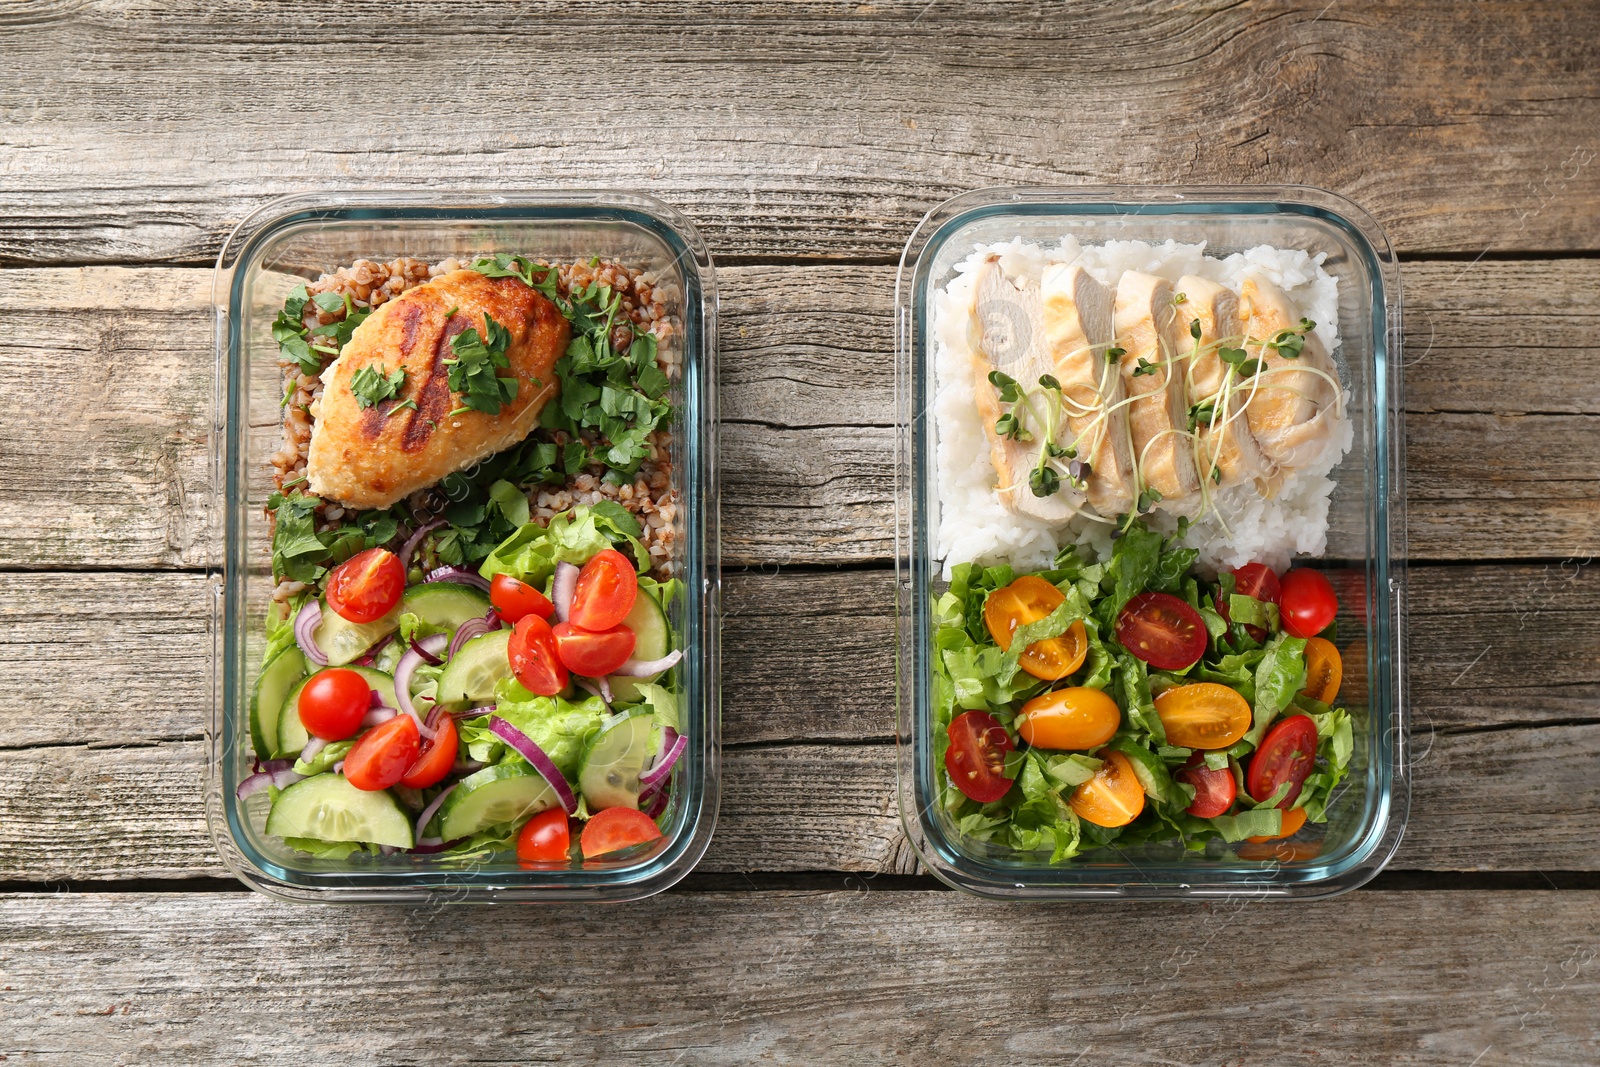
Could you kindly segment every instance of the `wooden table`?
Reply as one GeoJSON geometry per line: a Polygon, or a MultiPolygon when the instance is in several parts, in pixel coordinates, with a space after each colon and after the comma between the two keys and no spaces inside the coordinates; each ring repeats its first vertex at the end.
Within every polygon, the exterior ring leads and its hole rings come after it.
{"type": "Polygon", "coordinates": [[[1600,8],[1579,3],[1073,5],[803,4],[794,6],[261,3],[167,10],[146,3],[12,0],[0,15],[0,830],[0,1052],[9,1063],[471,1062],[1143,1064],[1600,1063],[1600,625],[1600,345],[1595,280],[1600,252],[1600,8]],[[892,761],[890,301],[900,246],[922,212],[956,192],[987,185],[1084,182],[1313,183],[1350,195],[1379,217],[1404,258],[1416,783],[1409,831],[1391,869],[1365,889],[1325,903],[1001,905],[960,897],[917,872],[896,818],[892,761]],[[351,186],[639,187],[687,210],[714,247],[722,286],[727,668],[723,813],[709,855],[683,886],[646,903],[604,908],[290,908],[248,893],[225,875],[207,839],[200,804],[207,655],[206,408],[211,387],[210,263],[231,224],[275,195],[351,186]]]}

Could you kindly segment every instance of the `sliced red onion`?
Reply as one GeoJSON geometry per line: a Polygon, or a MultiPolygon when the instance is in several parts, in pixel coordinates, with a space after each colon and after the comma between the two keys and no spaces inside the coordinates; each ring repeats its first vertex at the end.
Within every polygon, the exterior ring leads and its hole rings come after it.
{"type": "Polygon", "coordinates": [[[675,650],[661,659],[647,661],[632,659],[626,661],[612,673],[628,677],[650,677],[668,670],[682,660],[682,650],[675,650]]]}
{"type": "Polygon", "coordinates": [[[497,709],[497,705],[482,705],[447,713],[459,721],[480,717],[492,713],[497,709]]]}
{"type": "Polygon", "coordinates": [[[260,769],[242,781],[236,790],[236,798],[242,801],[272,785],[282,790],[306,777],[293,771],[293,762],[286,759],[264,761],[259,764],[260,769]]]}
{"type": "Polygon", "coordinates": [[[454,764],[452,769],[453,773],[462,774],[468,774],[482,769],[487,765],[480,761],[469,759],[458,761],[454,764]]]}
{"type": "Polygon", "coordinates": [[[596,679],[600,692],[603,701],[608,705],[613,702],[613,695],[607,677],[603,676],[596,679]]]}
{"type": "Polygon", "coordinates": [[[376,657],[394,638],[394,633],[386,635],[374,644],[354,664],[358,666],[370,666],[374,661],[376,657]]]}
{"type": "Polygon", "coordinates": [[[467,567],[443,566],[430,571],[424,578],[422,582],[427,583],[443,581],[467,585],[477,588],[486,593],[490,588],[489,581],[467,567]]]}
{"type": "Polygon", "coordinates": [[[687,738],[668,727],[663,729],[663,752],[653,768],[640,775],[640,784],[648,788],[664,781],[687,746],[687,738]]]}
{"type": "Polygon", "coordinates": [[[318,666],[325,666],[329,663],[327,656],[315,643],[313,634],[321,619],[321,603],[313,596],[303,605],[294,622],[294,632],[297,644],[302,652],[309,661],[318,666]]]}
{"type": "Polygon", "coordinates": [[[664,788],[654,793],[648,805],[642,808],[647,816],[653,819],[658,818],[665,809],[668,802],[668,791],[664,788]]]}
{"type": "Polygon", "coordinates": [[[299,757],[300,761],[308,763],[316,757],[328,742],[321,738],[312,735],[303,749],[299,757]]]}
{"type": "Polygon", "coordinates": [[[440,720],[448,714],[444,710],[436,704],[429,712],[424,723],[429,729],[437,730],[440,720]]]}
{"type": "Polygon", "coordinates": [[[403,568],[409,570],[412,556],[425,536],[445,524],[445,520],[441,518],[424,525],[411,535],[400,550],[398,556],[403,568]]]}
{"type": "Polygon", "coordinates": [[[439,666],[445,661],[437,656],[427,651],[414,636],[409,642],[410,648],[418,654],[424,662],[431,666],[439,666]]]}
{"type": "MultiPolygon", "coordinates": [[[[601,698],[609,706],[610,701],[607,693],[603,693],[596,681],[580,676],[574,676],[573,681],[581,688],[593,695],[601,698]]],[[[609,685],[606,690],[609,691],[609,685]]]]}
{"type": "Polygon", "coordinates": [[[395,855],[399,850],[396,846],[382,845],[378,847],[380,854],[386,858],[395,855]]]}
{"type": "Polygon", "coordinates": [[[555,571],[551,598],[555,609],[553,618],[557,622],[565,622],[569,615],[576,584],[580,571],[576,565],[564,561],[557,564],[555,571]]]}
{"type": "Polygon", "coordinates": [[[461,624],[449,642],[448,657],[453,658],[468,641],[490,632],[491,626],[485,618],[473,618],[461,624]]]}
{"type": "Polygon", "coordinates": [[[374,727],[395,717],[397,713],[396,709],[383,706],[379,706],[368,711],[361,721],[361,727],[366,728],[374,727]]]}
{"type": "Polygon", "coordinates": [[[540,747],[512,724],[496,715],[491,720],[489,728],[494,734],[524,757],[550,784],[569,816],[577,812],[577,800],[561,771],[540,747]]]}
{"type": "Polygon", "coordinates": [[[413,705],[410,689],[411,680],[415,672],[423,663],[423,653],[436,655],[445,648],[448,638],[443,634],[436,634],[420,640],[418,648],[408,649],[397,664],[394,676],[396,699],[399,711],[412,716],[416,720],[423,737],[431,739],[434,735],[413,705]]]}
{"type": "Polygon", "coordinates": [[[454,783],[440,792],[421,812],[415,825],[415,834],[417,838],[422,839],[423,830],[445,800],[453,791],[458,783],[454,783]]]}
{"type": "Polygon", "coordinates": [[[338,760],[331,769],[333,773],[337,774],[341,773],[345,764],[345,760],[338,760]]]}
{"type": "Polygon", "coordinates": [[[425,855],[438,853],[453,847],[464,839],[456,839],[448,842],[444,842],[437,838],[427,838],[418,842],[411,852],[416,855],[425,855]]]}

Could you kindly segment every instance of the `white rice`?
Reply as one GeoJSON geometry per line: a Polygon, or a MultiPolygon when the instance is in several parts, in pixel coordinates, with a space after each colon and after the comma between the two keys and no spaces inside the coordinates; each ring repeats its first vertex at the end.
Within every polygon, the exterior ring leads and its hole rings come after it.
{"type": "MultiPolygon", "coordinates": [[[[937,549],[947,580],[954,563],[1009,563],[1020,570],[1046,568],[1064,544],[1090,545],[1102,559],[1110,553],[1112,525],[1080,518],[1063,527],[1012,513],[1000,503],[987,439],[972,391],[968,326],[975,272],[989,255],[998,255],[1000,268],[1011,278],[1039,280],[1046,264],[1077,262],[1104,285],[1114,288],[1124,270],[1144,271],[1176,281],[1185,274],[1199,275],[1238,290],[1246,272],[1260,273],[1283,289],[1303,314],[1316,322],[1315,333],[1333,355],[1338,347],[1337,280],[1321,267],[1324,256],[1263,245],[1219,259],[1204,255],[1205,245],[1117,240],[1085,248],[1069,235],[1053,248],[1022,240],[977,246],[935,298],[936,388],[933,405],[938,488],[937,549]]],[[[1294,555],[1320,555],[1326,548],[1329,500],[1335,482],[1328,476],[1352,443],[1348,390],[1331,445],[1319,462],[1289,473],[1275,499],[1266,499],[1249,483],[1224,488],[1212,494],[1215,507],[1191,527],[1184,543],[1200,550],[1199,567],[1210,573],[1257,560],[1282,571],[1294,555]]],[[[1178,520],[1158,505],[1147,519],[1152,527],[1171,534],[1178,520]]]]}

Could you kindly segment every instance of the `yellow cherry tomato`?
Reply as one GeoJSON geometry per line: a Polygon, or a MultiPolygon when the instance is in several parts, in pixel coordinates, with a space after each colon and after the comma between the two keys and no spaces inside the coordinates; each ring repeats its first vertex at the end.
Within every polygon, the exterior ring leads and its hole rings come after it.
{"type": "Polygon", "coordinates": [[[1015,724],[1020,736],[1031,745],[1044,749],[1086,751],[1097,748],[1110,740],[1120,725],[1122,712],[1113,699],[1100,690],[1086,687],[1068,687],[1043,694],[1024,703],[1015,724]]]}
{"type": "Polygon", "coordinates": [[[1226,749],[1241,739],[1250,728],[1252,717],[1250,705],[1239,693],[1227,686],[1215,683],[1192,683],[1165,690],[1154,702],[1157,713],[1162,722],[1169,745],[1202,750],[1226,749]]]}
{"type": "Polygon", "coordinates": [[[1319,637],[1308,638],[1305,650],[1307,681],[1302,693],[1312,699],[1330,705],[1336,697],[1341,686],[1343,676],[1342,659],[1336,646],[1329,641],[1319,637]]]}
{"type": "Polygon", "coordinates": [[[1120,752],[1104,751],[1099,755],[1103,762],[1093,778],[1077,787],[1069,799],[1069,805],[1080,818],[1103,827],[1114,828],[1129,824],[1142,812],[1145,800],[1145,790],[1135,775],[1131,762],[1120,752]]]}
{"type": "MultiPolygon", "coordinates": [[[[984,619],[990,634],[1002,649],[1009,651],[1014,633],[1019,627],[1038,621],[1053,612],[1066,599],[1059,589],[1037,576],[1027,575],[990,594],[984,603],[984,619]]],[[[1082,621],[1077,621],[1062,636],[1033,642],[1019,658],[1019,664],[1029,675],[1052,682],[1066,677],[1081,667],[1086,658],[1088,649],[1086,631],[1082,621]]]]}

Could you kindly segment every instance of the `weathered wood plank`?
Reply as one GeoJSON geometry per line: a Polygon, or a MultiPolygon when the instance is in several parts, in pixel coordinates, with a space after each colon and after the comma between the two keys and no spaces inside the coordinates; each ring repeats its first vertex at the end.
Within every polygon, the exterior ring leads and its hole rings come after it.
{"type": "Polygon", "coordinates": [[[1600,988],[1593,944],[1600,935],[1600,897],[1593,893],[1362,893],[1287,913],[1283,906],[1238,899],[1207,905],[1099,903],[1060,907],[990,904],[940,892],[874,892],[870,881],[835,892],[673,893],[617,911],[565,904],[530,913],[478,907],[292,909],[242,895],[21,895],[1,898],[0,1053],[44,1066],[182,1057],[185,1061],[241,1063],[525,1062],[860,1064],[899,1062],[1150,1065],[1267,1062],[1284,1067],[1375,1064],[1585,1067],[1600,1058],[1591,1005],[1600,988]],[[1110,970],[1105,952],[1084,951],[1087,940],[1118,947],[1110,970]]]}
{"type": "MultiPolygon", "coordinates": [[[[9,329],[0,342],[0,396],[17,429],[0,436],[0,477],[12,486],[0,501],[0,566],[192,566],[206,559],[205,503],[209,482],[202,424],[210,403],[209,271],[96,269],[0,271],[0,307],[9,329]],[[40,377],[66,401],[40,408],[40,377]]],[[[1600,510],[1600,358],[1584,260],[1461,265],[1450,263],[1408,265],[1408,384],[1412,550],[1420,558],[1521,558],[1595,554],[1600,510]],[[1537,309],[1527,315],[1462,312],[1462,291],[1500,293],[1506,307],[1537,309]],[[1549,389],[1525,368],[1556,350],[1571,373],[1562,389],[1549,389]]],[[[880,560],[892,553],[892,383],[889,268],[762,267],[723,271],[724,538],[728,563],[753,565],[880,560]]]]}
{"type": "Polygon", "coordinates": [[[1074,10],[1066,24],[1045,9],[999,4],[928,5],[906,1],[871,5],[670,4],[577,12],[561,4],[513,11],[492,3],[345,5],[338,25],[288,2],[180,11],[111,1],[58,8],[56,18],[0,23],[0,111],[9,126],[0,196],[0,261],[51,263],[210,259],[233,222],[282,192],[378,185],[431,191],[456,185],[496,188],[639,187],[679,204],[700,222],[718,255],[895,256],[924,211],[957,191],[998,184],[1314,182],[1364,201],[1406,251],[1600,247],[1593,206],[1600,189],[1590,137],[1595,123],[1597,15],[1587,6],[1493,2],[1411,8],[1401,20],[1382,3],[1155,4],[1074,10]],[[1197,100],[1213,105],[1204,127],[1173,118],[1197,100]],[[384,25],[381,45],[344,27],[384,25]]]}

